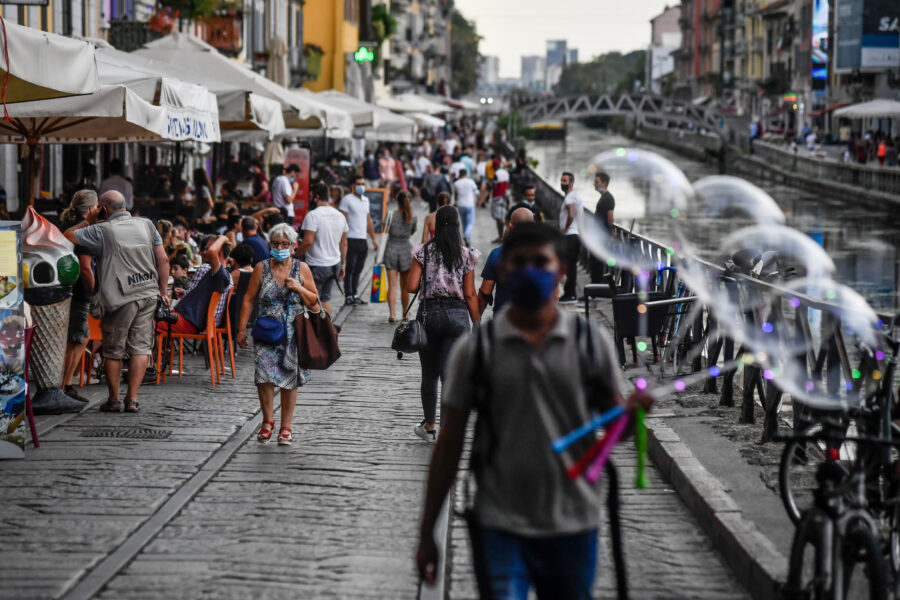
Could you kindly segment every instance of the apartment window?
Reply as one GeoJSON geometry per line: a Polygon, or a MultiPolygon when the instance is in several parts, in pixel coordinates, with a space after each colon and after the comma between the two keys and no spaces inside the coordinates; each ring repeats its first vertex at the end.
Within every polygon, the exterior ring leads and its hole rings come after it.
{"type": "Polygon", "coordinates": [[[357,25],[359,21],[359,0],[344,0],[344,20],[357,25]]]}

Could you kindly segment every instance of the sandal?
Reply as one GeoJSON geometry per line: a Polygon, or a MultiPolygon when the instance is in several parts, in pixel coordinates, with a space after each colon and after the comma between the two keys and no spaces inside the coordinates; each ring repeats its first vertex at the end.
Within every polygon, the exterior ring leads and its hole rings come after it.
{"type": "Polygon", "coordinates": [[[274,431],[274,421],[263,421],[262,426],[257,436],[257,441],[264,444],[268,443],[270,440],[274,431]],[[266,428],[267,424],[270,427],[266,428]]]}
{"type": "Polygon", "coordinates": [[[293,441],[292,431],[291,428],[285,427],[281,427],[277,440],[278,440],[278,445],[291,446],[293,441]]]}
{"type": "Polygon", "coordinates": [[[139,402],[135,399],[126,399],[125,404],[124,411],[127,413],[135,413],[139,412],[139,402]]]}
{"type": "Polygon", "coordinates": [[[122,412],[122,406],[121,402],[117,399],[108,399],[105,403],[101,404],[99,410],[102,412],[122,412]]]}

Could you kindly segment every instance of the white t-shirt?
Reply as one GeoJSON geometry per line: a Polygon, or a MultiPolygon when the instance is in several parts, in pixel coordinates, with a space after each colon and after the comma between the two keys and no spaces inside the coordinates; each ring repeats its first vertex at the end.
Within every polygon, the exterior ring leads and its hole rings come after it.
{"type": "Polygon", "coordinates": [[[416,159],[415,163],[416,175],[418,177],[423,177],[430,163],[429,159],[425,156],[421,156],[416,159]]]}
{"type": "Polygon", "coordinates": [[[294,208],[293,203],[286,200],[293,192],[293,187],[288,177],[284,175],[278,175],[272,183],[271,194],[274,207],[279,208],[285,208],[289,217],[294,218],[294,208]]]}
{"type": "Polygon", "coordinates": [[[315,232],[315,238],[312,245],[306,255],[306,263],[311,266],[332,266],[340,263],[341,258],[340,251],[340,244],[343,234],[348,231],[348,223],[343,214],[331,206],[323,205],[307,213],[301,227],[303,231],[315,232]]]}
{"type": "Polygon", "coordinates": [[[465,177],[454,182],[454,187],[456,191],[457,205],[461,207],[474,207],[476,194],[478,193],[478,187],[472,179],[465,177]]]}
{"type": "Polygon", "coordinates": [[[466,170],[464,163],[460,161],[455,161],[457,162],[452,163],[449,169],[450,174],[454,179],[458,178],[460,172],[466,170]]]}
{"type": "Polygon", "coordinates": [[[454,151],[458,145],[458,141],[454,138],[451,137],[444,141],[444,147],[445,151],[448,155],[452,155],[454,151]]]}
{"type": "Polygon", "coordinates": [[[348,194],[341,199],[339,206],[340,211],[346,214],[347,223],[349,227],[348,234],[348,239],[366,239],[367,235],[367,218],[370,213],[370,203],[368,197],[364,196],[362,199],[352,194],[348,194]]]}
{"type": "Polygon", "coordinates": [[[117,191],[121,193],[125,200],[125,208],[130,212],[133,208],[133,185],[126,179],[119,175],[113,175],[101,181],[98,192],[98,196],[102,196],[102,194],[108,191],[117,191]]]}
{"type": "Polygon", "coordinates": [[[575,192],[571,191],[566,195],[560,210],[560,215],[559,226],[561,231],[566,235],[576,235],[579,233],[578,228],[578,221],[583,210],[583,201],[575,192]],[[565,227],[568,217],[568,208],[571,204],[576,206],[575,216],[567,230],[565,227]]]}
{"type": "Polygon", "coordinates": [[[480,179],[486,179],[486,171],[487,161],[479,161],[476,166],[476,171],[480,179]]]}

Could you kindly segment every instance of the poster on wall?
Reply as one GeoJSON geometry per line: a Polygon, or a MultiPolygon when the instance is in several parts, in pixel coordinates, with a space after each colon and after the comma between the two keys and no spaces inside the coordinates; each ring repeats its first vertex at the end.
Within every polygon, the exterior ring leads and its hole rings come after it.
{"type": "Polygon", "coordinates": [[[0,459],[24,458],[25,432],[25,397],[27,389],[25,374],[25,322],[23,310],[21,232],[21,223],[5,221],[0,223],[0,459]]]}
{"type": "Polygon", "coordinates": [[[900,64],[900,21],[900,2],[896,0],[864,0],[864,9],[862,13],[862,31],[860,61],[860,68],[894,68],[900,64]]]}

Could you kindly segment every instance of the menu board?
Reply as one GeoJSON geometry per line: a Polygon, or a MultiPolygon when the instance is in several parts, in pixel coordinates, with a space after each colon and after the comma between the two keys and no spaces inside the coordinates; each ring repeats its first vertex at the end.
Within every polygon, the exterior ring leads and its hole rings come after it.
{"type": "Polygon", "coordinates": [[[372,218],[375,234],[383,233],[382,229],[387,213],[389,198],[389,191],[385,188],[374,188],[370,189],[366,189],[365,194],[370,203],[370,213],[372,218]]]}
{"type": "Polygon", "coordinates": [[[25,430],[25,404],[26,384],[24,364],[25,360],[25,322],[23,310],[22,277],[21,223],[6,221],[0,223],[0,458],[24,458],[25,430]]]}

